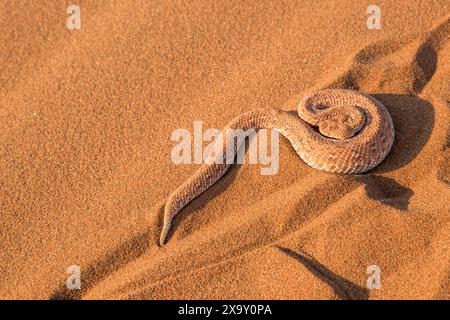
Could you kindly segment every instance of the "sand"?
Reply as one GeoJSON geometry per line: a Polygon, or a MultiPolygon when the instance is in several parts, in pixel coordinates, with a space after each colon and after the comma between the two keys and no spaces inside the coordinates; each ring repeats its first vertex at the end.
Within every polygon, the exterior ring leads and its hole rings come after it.
{"type": "Polygon", "coordinates": [[[181,1],[141,2],[77,1],[81,8],[81,30],[66,29],[66,2],[0,2],[0,299],[378,299],[450,299],[450,80],[450,3],[446,1],[378,1],[382,15],[380,30],[369,30],[366,25],[368,1],[181,1]],[[202,120],[204,128],[221,128],[240,112],[263,107],[278,107],[289,112],[307,91],[331,87],[356,89],[372,95],[385,104],[394,121],[397,136],[392,151],[381,165],[366,174],[351,176],[329,174],[312,169],[300,160],[286,139],[280,140],[280,169],[277,175],[262,176],[259,165],[234,165],[220,181],[186,207],[175,219],[167,246],[157,246],[161,224],[163,200],[199,166],[173,164],[171,133],[180,127],[192,130],[194,121],[202,120]],[[81,290],[67,290],[68,266],[77,265],[81,268],[81,290]],[[367,282],[374,264],[381,272],[380,289],[368,289],[367,282]]]}

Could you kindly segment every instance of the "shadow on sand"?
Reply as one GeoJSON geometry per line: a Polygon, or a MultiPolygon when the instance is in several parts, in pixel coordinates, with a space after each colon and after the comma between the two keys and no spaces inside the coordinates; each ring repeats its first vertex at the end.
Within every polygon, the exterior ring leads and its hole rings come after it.
{"type": "Polygon", "coordinates": [[[296,260],[322,281],[332,288],[335,293],[340,299],[347,300],[367,300],[369,297],[369,293],[368,289],[362,287],[338,275],[313,258],[305,253],[298,253],[291,249],[275,245],[279,250],[296,260]]]}

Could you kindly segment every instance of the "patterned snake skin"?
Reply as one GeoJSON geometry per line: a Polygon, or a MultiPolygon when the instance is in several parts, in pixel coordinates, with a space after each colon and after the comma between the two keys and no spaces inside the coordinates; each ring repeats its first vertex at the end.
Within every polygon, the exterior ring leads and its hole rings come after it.
{"type": "Polygon", "coordinates": [[[310,166],[316,169],[334,173],[355,174],[367,171],[378,165],[388,154],[392,146],[395,134],[392,120],[386,108],[378,101],[372,97],[356,91],[340,89],[325,89],[313,93],[303,98],[298,107],[298,117],[278,109],[260,109],[247,112],[240,115],[229,122],[216,142],[210,155],[194,174],[171,194],[166,201],[165,206],[163,226],[160,238],[160,246],[164,245],[174,216],[191,201],[206,190],[222,177],[230,166],[224,159],[233,159],[240,145],[245,140],[245,135],[237,135],[235,139],[226,139],[228,129],[240,129],[244,130],[265,128],[276,130],[288,139],[301,159],[310,166]]]}

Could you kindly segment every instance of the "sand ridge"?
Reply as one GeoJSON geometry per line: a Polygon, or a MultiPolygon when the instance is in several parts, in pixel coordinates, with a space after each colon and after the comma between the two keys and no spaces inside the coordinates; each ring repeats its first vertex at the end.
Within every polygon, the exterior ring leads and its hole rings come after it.
{"type": "Polygon", "coordinates": [[[381,1],[382,29],[368,30],[365,23],[367,3],[302,1],[247,2],[221,1],[210,4],[201,0],[178,3],[81,2],[82,29],[70,31],[64,25],[66,2],[28,4],[8,2],[0,4],[0,143],[0,298],[109,299],[119,298],[318,299],[449,299],[450,197],[449,173],[450,115],[449,107],[450,9],[447,1],[397,3],[393,1],[381,1]],[[201,119],[206,128],[221,128],[236,115],[255,108],[279,107],[286,111],[295,110],[299,99],[312,90],[329,87],[362,90],[382,102],[392,116],[397,136],[387,160],[367,174],[350,177],[319,172],[303,164],[286,140],[280,139],[280,173],[272,176],[260,176],[260,165],[234,165],[220,181],[186,207],[175,219],[169,243],[163,249],[157,245],[162,221],[162,200],[197,169],[197,165],[175,165],[170,161],[171,133],[178,128],[192,128],[193,121],[201,119]],[[67,266],[77,263],[82,271],[82,290],[66,290],[67,266]],[[380,266],[383,286],[378,290],[367,290],[367,269],[371,264],[380,266]]]}

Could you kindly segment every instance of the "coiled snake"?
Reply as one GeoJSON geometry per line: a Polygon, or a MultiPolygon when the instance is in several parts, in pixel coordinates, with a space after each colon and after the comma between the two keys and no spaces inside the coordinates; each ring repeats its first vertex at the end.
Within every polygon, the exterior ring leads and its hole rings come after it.
{"type": "Polygon", "coordinates": [[[236,140],[230,141],[226,138],[227,129],[242,130],[266,128],[276,130],[288,139],[301,159],[310,166],[316,169],[334,173],[353,174],[365,172],[377,166],[388,154],[392,146],[395,134],[392,119],[385,107],[375,98],[353,90],[337,89],[326,89],[314,92],[301,100],[298,107],[298,117],[278,109],[259,109],[243,113],[229,122],[222,132],[221,136],[216,142],[209,157],[192,176],[174,191],[168,198],[165,203],[163,227],[160,237],[160,246],[164,245],[174,216],[191,201],[215,183],[227,170],[231,166],[223,158],[234,157],[240,145],[246,138],[238,136],[236,140]]]}

